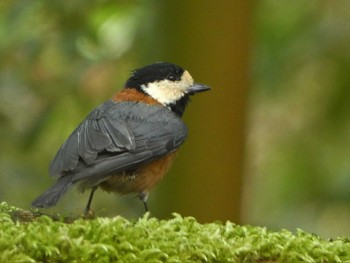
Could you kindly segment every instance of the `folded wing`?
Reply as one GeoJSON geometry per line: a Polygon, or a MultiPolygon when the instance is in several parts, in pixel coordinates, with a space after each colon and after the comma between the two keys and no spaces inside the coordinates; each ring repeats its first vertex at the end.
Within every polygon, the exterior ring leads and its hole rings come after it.
{"type": "Polygon", "coordinates": [[[94,178],[94,181],[102,181],[111,174],[116,174],[121,171],[134,169],[143,164],[165,155],[178,148],[184,141],[187,135],[187,129],[184,123],[166,107],[134,102],[120,102],[108,101],[90,113],[86,120],[74,131],[60,149],[50,165],[50,174],[53,176],[70,176],[72,183],[82,180],[94,178]]]}

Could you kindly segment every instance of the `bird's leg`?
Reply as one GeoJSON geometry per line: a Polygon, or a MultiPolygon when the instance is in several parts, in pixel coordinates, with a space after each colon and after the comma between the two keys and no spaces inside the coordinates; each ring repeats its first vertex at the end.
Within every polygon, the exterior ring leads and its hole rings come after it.
{"type": "Polygon", "coordinates": [[[139,194],[139,198],[143,203],[145,210],[145,212],[148,212],[149,211],[147,203],[148,195],[148,193],[144,192],[143,192],[139,194]]]}
{"type": "Polygon", "coordinates": [[[84,211],[84,216],[89,216],[90,212],[91,214],[90,208],[94,194],[94,193],[97,189],[98,186],[94,186],[91,191],[89,197],[86,207],[84,211]]]}

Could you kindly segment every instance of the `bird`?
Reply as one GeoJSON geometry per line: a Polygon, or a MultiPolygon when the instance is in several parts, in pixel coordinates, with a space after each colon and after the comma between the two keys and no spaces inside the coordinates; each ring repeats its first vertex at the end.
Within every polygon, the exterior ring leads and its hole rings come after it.
{"type": "Polygon", "coordinates": [[[87,204],[84,211],[85,215],[89,213],[95,191],[99,188],[105,191],[116,193],[120,195],[135,194],[143,203],[145,211],[149,211],[147,201],[150,190],[159,182],[168,171],[179,148],[184,142],[188,133],[188,128],[181,118],[192,95],[210,90],[209,86],[203,84],[195,83],[189,72],[176,64],[165,62],[156,62],[132,71],[123,88],[104,103],[92,110],[88,115],[69,136],[59,149],[49,166],[49,175],[57,179],[51,187],[32,202],[32,206],[38,208],[45,208],[54,206],[69,188],[75,185],[82,191],[91,189],[87,204]]]}

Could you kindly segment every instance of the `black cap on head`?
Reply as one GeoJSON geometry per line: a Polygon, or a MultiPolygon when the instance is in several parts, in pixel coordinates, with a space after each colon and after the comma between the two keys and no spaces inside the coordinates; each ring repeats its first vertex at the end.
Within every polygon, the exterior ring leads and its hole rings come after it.
{"type": "Polygon", "coordinates": [[[167,79],[171,81],[176,81],[181,79],[184,69],[174,64],[169,63],[165,62],[159,62],[134,70],[132,75],[125,84],[125,88],[140,88],[141,85],[153,82],[167,79]]]}

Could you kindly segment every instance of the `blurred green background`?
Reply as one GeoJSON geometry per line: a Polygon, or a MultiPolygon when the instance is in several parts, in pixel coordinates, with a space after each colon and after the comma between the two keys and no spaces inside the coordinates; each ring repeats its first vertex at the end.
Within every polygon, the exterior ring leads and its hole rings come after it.
{"type": "MultiPolygon", "coordinates": [[[[1,0],[0,6],[0,200],[24,208],[29,208],[31,201],[53,183],[47,172],[49,163],[64,140],[92,108],[104,102],[122,87],[131,70],[156,61],[167,61],[177,63],[190,71],[195,80],[213,86],[213,91],[194,97],[184,116],[190,130],[189,138],[181,150],[171,171],[150,195],[149,205],[153,215],[162,218],[169,218],[173,212],[194,216],[202,222],[217,220],[231,220],[238,223],[267,226],[271,229],[285,228],[292,230],[299,228],[329,237],[350,235],[350,0],[311,0],[211,1],[207,0],[181,1],[142,0],[138,1],[81,0],[67,1],[53,1],[1,0]]],[[[109,216],[120,214],[132,218],[143,214],[142,204],[133,196],[120,197],[98,191],[93,202],[93,208],[98,215],[109,216]]],[[[57,206],[48,210],[67,214],[82,213],[88,195],[73,190],[68,192],[57,206]]]]}

